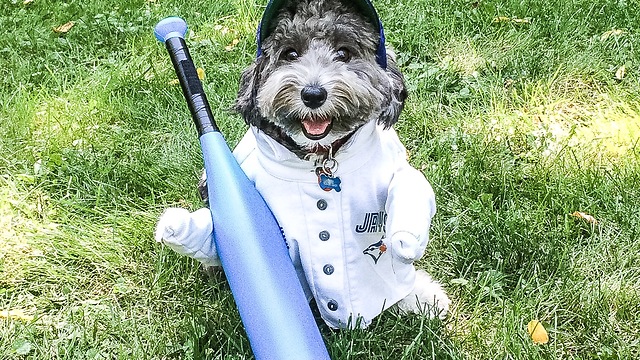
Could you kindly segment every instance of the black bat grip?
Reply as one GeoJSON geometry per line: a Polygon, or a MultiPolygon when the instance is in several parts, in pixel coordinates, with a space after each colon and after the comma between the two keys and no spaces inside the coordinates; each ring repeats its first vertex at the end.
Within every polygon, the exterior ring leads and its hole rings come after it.
{"type": "Polygon", "coordinates": [[[188,48],[184,39],[180,37],[173,37],[166,40],[165,44],[176,72],[177,76],[197,130],[199,136],[209,132],[220,132],[216,124],[196,69],[189,52],[188,48]]]}

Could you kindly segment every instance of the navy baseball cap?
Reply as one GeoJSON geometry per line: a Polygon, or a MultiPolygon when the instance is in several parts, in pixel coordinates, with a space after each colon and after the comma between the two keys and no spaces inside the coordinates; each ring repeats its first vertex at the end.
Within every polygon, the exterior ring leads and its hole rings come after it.
{"type": "MultiPolygon", "coordinates": [[[[383,69],[387,69],[387,61],[385,45],[385,39],[383,26],[375,9],[370,0],[353,0],[349,2],[374,26],[375,30],[379,32],[379,41],[376,53],[376,61],[383,69]]],[[[266,7],[257,31],[257,56],[260,56],[262,51],[261,46],[263,39],[269,36],[273,28],[273,22],[279,11],[290,0],[270,0],[266,7]]]]}

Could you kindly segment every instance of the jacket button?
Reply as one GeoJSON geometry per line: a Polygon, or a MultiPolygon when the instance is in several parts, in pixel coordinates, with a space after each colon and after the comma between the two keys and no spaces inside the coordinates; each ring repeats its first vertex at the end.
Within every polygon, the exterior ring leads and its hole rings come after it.
{"type": "Polygon", "coordinates": [[[327,305],[328,309],[332,311],[334,311],[338,310],[338,303],[334,300],[330,300],[327,305]]]}
{"type": "Polygon", "coordinates": [[[327,208],[327,204],[326,200],[322,199],[317,201],[317,208],[322,211],[326,209],[327,208]]]}
{"type": "Polygon", "coordinates": [[[329,240],[330,237],[330,233],[327,231],[322,231],[319,233],[319,237],[321,241],[325,241],[329,240]]]}
{"type": "Polygon", "coordinates": [[[323,270],[326,275],[330,275],[334,273],[334,267],[332,265],[328,264],[323,267],[323,270]]]}

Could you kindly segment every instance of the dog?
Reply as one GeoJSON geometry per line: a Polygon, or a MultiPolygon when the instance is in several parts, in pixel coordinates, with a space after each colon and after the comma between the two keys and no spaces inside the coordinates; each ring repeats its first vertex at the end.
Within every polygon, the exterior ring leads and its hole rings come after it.
{"type": "MultiPolygon", "coordinates": [[[[436,209],[434,192],[423,174],[409,165],[405,150],[392,126],[397,122],[407,97],[404,79],[395,62],[395,55],[385,47],[384,29],[370,0],[271,0],[267,5],[257,33],[257,58],[242,74],[234,108],[251,127],[234,150],[234,155],[270,207],[283,230],[292,260],[308,300],[315,303],[324,322],[332,328],[366,327],[384,310],[395,305],[402,311],[445,317],[451,302],[441,285],[413,264],[423,256],[429,237],[429,228],[436,209]]],[[[180,253],[197,259],[207,266],[220,265],[212,239],[211,215],[206,207],[191,213],[184,209],[170,208],[162,214],[156,228],[155,238],[180,253]]]]}

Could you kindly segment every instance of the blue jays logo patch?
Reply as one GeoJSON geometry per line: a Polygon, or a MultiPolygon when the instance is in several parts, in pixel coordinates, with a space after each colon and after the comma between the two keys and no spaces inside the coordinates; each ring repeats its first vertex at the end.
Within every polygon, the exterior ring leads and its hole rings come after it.
{"type": "Polygon", "coordinates": [[[385,243],[384,242],[384,237],[383,239],[376,243],[369,245],[363,252],[363,254],[369,255],[373,260],[376,265],[378,261],[383,254],[387,251],[387,247],[385,243]]]}

